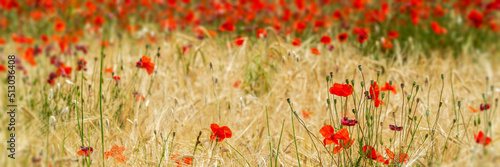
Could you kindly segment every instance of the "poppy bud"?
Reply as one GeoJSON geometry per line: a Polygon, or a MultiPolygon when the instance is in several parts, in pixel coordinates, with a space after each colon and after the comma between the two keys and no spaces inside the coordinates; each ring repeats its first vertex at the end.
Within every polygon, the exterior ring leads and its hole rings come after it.
{"type": "Polygon", "coordinates": [[[382,99],[384,99],[385,95],[385,93],[382,93],[381,96],[382,99]]]}
{"type": "Polygon", "coordinates": [[[411,96],[412,95],[408,95],[407,98],[408,102],[410,100],[411,96]]]}
{"type": "Polygon", "coordinates": [[[442,106],[442,102],[440,102],[439,105],[440,108],[442,106]]]}
{"type": "Polygon", "coordinates": [[[461,101],[458,101],[458,107],[461,107],[461,101]]]}
{"type": "Polygon", "coordinates": [[[416,85],[416,91],[417,93],[419,89],[419,85],[416,85]]]}
{"type": "Polygon", "coordinates": [[[347,85],[348,83],[349,85],[349,80],[348,79],[345,80],[347,85]]]}
{"type": "Polygon", "coordinates": [[[401,89],[404,89],[404,84],[402,82],[401,87],[401,89]]]}
{"type": "Polygon", "coordinates": [[[428,134],[427,135],[426,133],[425,138],[428,138],[428,134]]]}
{"type": "Polygon", "coordinates": [[[334,79],[333,78],[333,72],[330,72],[330,78],[334,79]]]}
{"type": "Polygon", "coordinates": [[[478,119],[478,124],[481,124],[481,120],[479,116],[478,119]]]}
{"type": "Polygon", "coordinates": [[[177,132],[173,132],[173,137],[175,137],[176,133],[177,132]]]}
{"type": "Polygon", "coordinates": [[[426,111],[426,115],[428,118],[429,114],[429,110],[426,111]]]}
{"type": "Polygon", "coordinates": [[[359,64],[358,68],[361,72],[362,70],[362,66],[360,65],[359,64]]]}
{"type": "Polygon", "coordinates": [[[352,109],[353,114],[356,114],[356,110],[354,109],[352,109]]]}
{"type": "Polygon", "coordinates": [[[327,75],[326,77],[326,81],[329,82],[330,77],[327,75]]]}
{"type": "Polygon", "coordinates": [[[441,79],[444,80],[444,74],[441,74],[441,79]]]}
{"type": "Polygon", "coordinates": [[[377,71],[377,77],[380,76],[380,71],[377,71]]]}
{"type": "Polygon", "coordinates": [[[327,99],[326,101],[329,106],[330,104],[330,99],[327,99]]]}
{"type": "Polygon", "coordinates": [[[419,103],[420,99],[421,98],[417,98],[416,102],[419,103]]]}
{"type": "Polygon", "coordinates": [[[416,86],[416,82],[414,81],[413,83],[413,87],[416,86]]]}
{"type": "Polygon", "coordinates": [[[351,85],[353,85],[354,87],[354,82],[356,81],[352,80],[351,81],[351,85]]]}
{"type": "Polygon", "coordinates": [[[336,106],[337,100],[337,99],[334,99],[334,103],[336,106]]]}
{"type": "Polygon", "coordinates": [[[290,103],[290,98],[287,98],[287,102],[290,103]]]}
{"type": "Polygon", "coordinates": [[[456,122],[456,119],[453,119],[453,124],[457,123],[456,122]]]}
{"type": "Polygon", "coordinates": [[[488,126],[491,127],[492,123],[490,122],[492,121],[488,122],[488,126]]]}

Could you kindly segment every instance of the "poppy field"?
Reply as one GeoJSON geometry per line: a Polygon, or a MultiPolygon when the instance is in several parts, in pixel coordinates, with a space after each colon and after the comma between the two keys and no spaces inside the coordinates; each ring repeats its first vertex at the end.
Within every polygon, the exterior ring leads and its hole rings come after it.
{"type": "Polygon", "coordinates": [[[0,105],[2,109],[0,116],[0,166],[7,166],[300,166],[495,166],[500,163],[498,136],[499,118],[496,114],[500,92],[500,50],[500,0],[351,0],[82,0],[0,0],[0,105]]]}

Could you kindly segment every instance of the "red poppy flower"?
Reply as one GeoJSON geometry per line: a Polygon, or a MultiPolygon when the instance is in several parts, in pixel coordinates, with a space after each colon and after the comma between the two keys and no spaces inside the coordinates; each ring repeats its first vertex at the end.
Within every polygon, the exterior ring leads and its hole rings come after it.
{"type": "Polygon", "coordinates": [[[395,131],[400,131],[404,128],[402,126],[390,125],[389,126],[390,130],[395,131]]]}
{"type": "Polygon", "coordinates": [[[115,75],[115,76],[112,77],[115,81],[118,85],[118,81],[121,79],[120,76],[115,75]]]}
{"type": "Polygon", "coordinates": [[[354,126],[358,121],[354,119],[351,120],[346,117],[344,117],[343,119],[342,117],[341,123],[342,125],[347,126],[354,126]]]}
{"type": "Polygon", "coordinates": [[[232,32],[235,31],[235,27],[234,24],[228,21],[224,22],[219,28],[220,31],[228,31],[232,32]]]}
{"type": "Polygon", "coordinates": [[[335,132],[334,128],[330,125],[326,125],[322,127],[319,132],[321,133],[323,137],[325,137],[324,141],[323,141],[325,146],[330,144],[334,143],[338,145],[338,140],[349,140],[349,132],[345,128],[340,130],[337,132],[335,132]]]}
{"type": "Polygon", "coordinates": [[[484,133],[482,131],[478,131],[480,132],[476,135],[475,133],[474,136],[476,143],[485,145],[486,146],[490,144],[491,143],[491,139],[490,137],[486,137],[484,133]]]}
{"type": "Polygon", "coordinates": [[[178,164],[178,167],[183,166],[181,165],[185,165],[187,166],[192,165],[192,161],[193,159],[189,157],[183,158],[179,160],[176,161],[175,160],[179,158],[180,157],[182,157],[178,154],[174,154],[171,158],[171,160],[175,161],[176,164],[178,164]]]}
{"type": "Polygon", "coordinates": [[[105,73],[113,73],[113,67],[110,67],[105,69],[105,73]]]}
{"type": "Polygon", "coordinates": [[[436,22],[434,22],[434,21],[430,23],[431,27],[435,34],[439,35],[441,34],[445,34],[447,33],[447,29],[446,29],[442,27],[436,22]]]}
{"type": "Polygon", "coordinates": [[[339,96],[347,97],[352,94],[353,90],[353,89],[352,85],[346,84],[341,84],[335,83],[329,90],[331,94],[333,94],[339,96]]]}
{"type": "Polygon", "coordinates": [[[475,10],[473,10],[468,14],[467,18],[472,24],[475,28],[480,28],[483,22],[484,18],[483,19],[483,14],[475,10]]]}
{"type": "Polygon", "coordinates": [[[150,75],[152,74],[154,70],[155,64],[151,62],[151,58],[144,56],[136,63],[136,67],[146,69],[148,74],[150,75]]]}
{"type": "MultiPolygon", "coordinates": [[[[385,164],[389,164],[389,160],[394,160],[395,157],[393,152],[388,149],[385,149],[386,152],[389,158],[383,163],[385,164]]],[[[399,158],[399,163],[403,163],[404,161],[405,165],[409,159],[409,156],[407,154],[403,153],[402,152],[399,158]]]]}
{"type": "Polygon", "coordinates": [[[233,87],[236,88],[237,88],[241,85],[242,81],[238,79],[238,80],[234,82],[233,87]]]}
{"type": "Polygon", "coordinates": [[[123,146],[119,146],[115,144],[111,149],[110,151],[105,152],[105,157],[107,160],[110,156],[115,158],[116,161],[120,163],[124,163],[126,162],[128,158],[126,158],[123,154],[125,147],[123,146]]]}
{"type": "Polygon", "coordinates": [[[66,66],[63,62],[59,67],[56,72],[56,76],[58,77],[61,76],[70,78],[69,77],[70,73],[71,75],[72,69],[72,68],[68,66],[66,66]]]}
{"type": "Polygon", "coordinates": [[[94,19],[94,23],[96,26],[100,26],[99,27],[103,25],[105,21],[104,17],[100,15],[99,15],[94,19]]]}
{"type": "Polygon", "coordinates": [[[139,101],[140,99],[145,100],[145,97],[141,94],[137,92],[134,92],[132,93],[133,95],[136,99],[136,101],[139,101]]]}
{"type": "Polygon", "coordinates": [[[490,109],[490,104],[480,104],[480,110],[482,111],[490,109]]]}
{"type": "Polygon", "coordinates": [[[388,83],[390,82],[386,82],[384,86],[382,86],[381,91],[390,91],[395,94],[397,94],[396,85],[392,85],[388,83]]]}
{"type": "Polygon", "coordinates": [[[89,157],[92,152],[93,154],[93,148],[91,147],[85,147],[81,146],[81,149],[76,153],[81,156],[85,156],[89,157]]]}
{"type": "Polygon", "coordinates": [[[5,72],[6,71],[6,67],[1,64],[0,65],[0,72],[5,72]]]}
{"type": "Polygon", "coordinates": [[[392,49],[393,47],[393,45],[391,41],[387,39],[385,39],[385,38],[381,40],[382,46],[384,48],[388,50],[392,49]]]}
{"type": "Polygon", "coordinates": [[[57,19],[55,25],[55,29],[57,32],[61,32],[65,31],[65,22],[59,19],[57,19]]]}
{"type": "Polygon", "coordinates": [[[399,37],[399,33],[396,31],[392,30],[388,32],[388,38],[392,40],[395,39],[397,39],[399,37]]]}
{"type": "Polygon", "coordinates": [[[220,126],[214,123],[210,125],[210,127],[213,133],[210,138],[211,140],[215,140],[218,139],[218,142],[222,142],[225,138],[231,138],[232,134],[231,130],[226,126],[218,127],[220,126]]]}
{"type": "Polygon", "coordinates": [[[241,46],[242,46],[245,40],[244,38],[240,37],[235,40],[236,45],[241,46]]]}
{"type": "Polygon", "coordinates": [[[311,48],[311,53],[316,55],[320,55],[320,53],[318,49],[316,48],[311,48]]]}
{"type": "Polygon", "coordinates": [[[384,157],[371,146],[367,145],[365,145],[362,150],[363,150],[363,153],[369,158],[373,160],[377,161],[381,163],[384,163],[385,160],[384,157]]]}
{"type": "Polygon", "coordinates": [[[311,112],[306,112],[305,110],[301,110],[303,111],[301,112],[303,117],[306,119],[310,118],[310,114],[311,116],[313,114],[312,110],[311,112]]]}
{"type": "Polygon", "coordinates": [[[367,39],[368,41],[369,29],[367,28],[353,28],[353,33],[358,35],[358,42],[360,43],[364,43],[367,39]]]}
{"type": "Polygon", "coordinates": [[[355,140],[356,139],[350,139],[350,138],[346,140],[340,140],[340,142],[338,146],[335,146],[333,150],[334,154],[336,154],[341,151],[343,150],[341,149],[349,149],[353,144],[355,140]]]}
{"type": "Polygon", "coordinates": [[[77,71],[81,71],[83,69],[85,71],[87,71],[86,64],[88,63],[84,60],[86,59],[80,58],[77,63],[77,65],[78,65],[76,69],[77,71]]]}
{"type": "Polygon", "coordinates": [[[370,86],[370,91],[369,89],[371,97],[369,97],[375,101],[375,107],[379,107],[381,103],[382,104],[384,103],[379,99],[380,91],[379,87],[375,81],[374,84],[370,86]]]}
{"type": "Polygon", "coordinates": [[[468,107],[473,113],[477,113],[481,111],[477,109],[474,109],[472,106],[468,106],[468,107]]]}
{"type": "Polygon", "coordinates": [[[348,37],[347,33],[342,33],[338,35],[338,39],[340,43],[344,43],[347,39],[348,37]]]}
{"type": "Polygon", "coordinates": [[[300,46],[301,44],[301,39],[297,38],[294,38],[292,42],[292,45],[296,46],[300,46]]]}
{"type": "Polygon", "coordinates": [[[264,29],[258,29],[257,32],[257,38],[263,38],[267,37],[267,31],[264,29]]]}
{"type": "Polygon", "coordinates": [[[333,17],[335,20],[342,19],[342,14],[340,10],[335,10],[333,14],[333,17]]]}
{"type": "Polygon", "coordinates": [[[320,40],[320,42],[326,45],[331,43],[331,38],[327,35],[323,35],[320,40]]]}

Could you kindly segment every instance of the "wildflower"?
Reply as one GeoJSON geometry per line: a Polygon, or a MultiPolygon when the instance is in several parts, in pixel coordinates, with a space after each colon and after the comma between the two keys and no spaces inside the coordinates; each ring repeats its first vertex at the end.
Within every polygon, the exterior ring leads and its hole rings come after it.
{"type": "Polygon", "coordinates": [[[228,21],[224,22],[219,28],[220,31],[231,31],[229,32],[235,31],[235,28],[234,24],[228,21]]]}
{"type": "Polygon", "coordinates": [[[338,39],[340,43],[344,43],[347,39],[348,37],[347,33],[342,33],[338,35],[338,39]]]}
{"type": "Polygon", "coordinates": [[[388,38],[392,40],[395,39],[397,39],[399,37],[399,33],[396,31],[392,30],[388,32],[388,38]]]}
{"type": "Polygon", "coordinates": [[[240,37],[235,40],[236,45],[241,46],[242,46],[245,40],[243,39],[245,38],[240,37]]]}
{"type": "Polygon", "coordinates": [[[124,163],[126,162],[128,158],[126,158],[123,154],[125,147],[123,146],[119,146],[115,144],[115,145],[112,146],[111,150],[104,153],[105,154],[105,158],[108,159],[110,156],[115,158],[116,161],[120,163],[124,163]]]}
{"type": "Polygon", "coordinates": [[[136,99],[136,101],[139,101],[140,99],[145,100],[145,97],[141,94],[137,92],[134,92],[132,93],[133,95],[136,99]]]}
{"type": "Polygon", "coordinates": [[[355,140],[356,139],[352,139],[348,138],[347,140],[339,140],[341,141],[338,146],[335,146],[333,150],[334,154],[336,154],[341,151],[343,150],[341,149],[349,149],[353,144],[355,140]]]}
{"type": "Polygon", "coordinates": [[[300,46],[301,44],[301,39],[297,38],[294,38],[292,42],[292,45],[296,46],[300,46]]]}
{"type": "Polygon", "coordinates": [[[377,161],[381,163],[384,163],[385,160],[384,157],[371,146],[367,145],[365,145],[362,150],[363,150],[363,153],[369,158],[373,160],[377,161]]]}
{"type": "Polygon", "coordinates": [[[483,14],[482,14],[479,12],[475,10],[473,10],[468,14],[467,18],[472,24],[475,28],[480,28],[480,27],[482,24],[484,19],[483,18],[483,14]]]}
{"type": "Polygon", "coordinates": [[[182,165],[192,165],[192,161],[193,159],[189,157],[182,158],[179,154],[175,154],[171,157],[171,161],[172,160],[176,162],[174,163],[178,164],[178,167],[182,165]],[[180,158],[182,159],[177,159],[180,158]],[[178,160],[176,161],[174,160],[178,160]]]}
{"type": "Polygon", "coordinates": [[[105,21],[104,17],[100,15],[98,15],[94,20],[94,24],[99,27],[103,25],[105,21]]]}
{"type": "Polygon", "coordinates": [[[353,28],[353,33],[358,35],[358,42],[360,43],[364,43],[368,38],[369,33],[369,29],[367,28],[353,28]]]}
{"type": "Polygon", "coordinates": [[[105,73],[113,73],[113,69],[114,68],[110,67],[105,69],[105,73]]]}
{"type": "Polygon", "coordinates": [[[323,142],[325,146],[330,144],[334,143],[338,145],[339,144],[338,141],[339,139],[344,140],[348,140],[349,138],[349,132],[345,128],[340,130],[337,132],[335,132],[334,128],[330,125],[326,125],[322,127],[319,132],[321,133],[323,137],[325,137],[324,141],[323,142]]]}
{"type": "Polygon", "coordinates": [[[85,147],[81,146],[81,149],[76,153],[81,156],[82,156],[86,155],[85,156],[89,157],[92,152],[93,154],[93,148],[91,147],[85,147]]]}
{"type": "Polygon", "coordinates": [[[83,69],[85,71],[87,71],[87,67],[86,66],[87,62],[84,60],[86,59],[80,58],[77,63],[77,65],[78,65],[76,69],[77,71],[81,71],[83,69]]]}
{"type": "Polygon", "coordinates": [[[0,72],[5,72],[6,71],[6,67],[4,67],[1,63],[0,66],[0,72]]]}
{"type": "Polygon", "coordinates": [[[404,128],[402,126],[390,125],[389,124],[389,128],[393,131],[400,131],[404,128]]]}
{"type": "Polygon", "coordinates": [[[491,143],[491,139],[490,137],[486,137],[482,131],[478,131],[480,132],[476,135],[475,133],[474,136],[476,143],[485,145],[486,146],[490,144],[491,143]]]}
{"type": "Polygon", "coordinates": [[[379,107],[379,106],[384,103],[379,99],[380,91],[379,87],[375,81],[374,84],[370,86],[370,90],[369,90],[371,97],[375,102],[375,107],[379,107]]]}
{"type": "Polygon", "coordinates": [[[347,97],[352,94],[353,90],[353,89],[352,85],[346,84],[341,84],[335,83],[329,90],[331,94],[333,94],[339,96],[347,97]]]}
{"type": "Polygon", "coordinates": [[[384,86],[382,86],[381,91],[390,91],[394,94],[397,94],[396,85],[392,85],[388,83],[390,82],[386,82],[384,86]]]}
{"type": "Polygon", "coordinates": [[[490,109],[490,104],[480,104],[480,110],[482,111],[490,109]]]}
{"type": "Polygon", "coordinates": [[[111,77],[115,80],[116,84],[118,84],[118,81],[121,79],[120,76],[114,75],[116,76],[111,77]]]}
{"type": "Polygon", "coordinates": [[[441,34],[445,34],[447,33],[447,29],[441,27],[438,23],[433,21],[433,22],[430,23],[431,27],[435,34],[439,35],[441,34]]]}
{"type": "Polygon", "coordinates": [[[342,14],[340,10],[335,10],[333,14],[333,18],[336,20],[341,19],[343,18],[342,14]]]}
{"type": "Polygon", "coordinates": [[[329,36],[325,35],[321,37],[320,42],[326,45],[331,43],[331,38],[329,36]]]}
{"type": "Polygon", "coordinates": [[[311,114],[313,114],[313,112],[306,112],[305,110],[301,110],[303,111],[301,112],[303,117],[306,119],[309,119],[311,114]]]}
{"type": "Polygon", "coordinates": [[[358,121],[354,119],[351,120],[346,117],[344,117],[343,119],[342,117],[341,123],[342,125],[347,126],[355,126],[353,125],[357,124],[358,121]]]}
{"type": "MultiPolygon", "coordinates": [[[[388,149],[385,149],[386,152],[389,157],[384,163],[385,164],[389,164],[389,160],[394,160],[395,157],[393,152],[388,149]]],[[[404,161],[405,165],[409,159],[409,156],[407,154],[403,153],[402,152],[399,158],[399,163],[403,163],[404,161]]]]}
{"type": "Polygon", "coordinates": [[[393,47],[393,45],[391,41],[387,39],[383,38],[381,41],[382,43],[382,47],[388,50],[392,49],[393,47]]]}
{"type": "Polygon", "coordinates": [[[65,26],[65,22],[60,19],[57,19],[55,23],[55,30],[58,32],[62,32],[64,31],[66,27],[65,26]]]}
{"type": "Polygon", "coordinates": [[[70,73],[71,75],[72,69],[72,68],[68,66],[66,66],[63,62],[58,68],[56,72],[56,75],[57,77],[61,76],[70,78],[69,77],[70,73]]]}
{"type": "Polygon", "coordinates": [[[257,38],[263,38],[267,37],[267,31],[264,29],[258,29],[257,32],[257,38]]]}
{"type": "Polygon", "coordinates": [[[316,48],[311,48],[311,53],[316,55],[320,55],[320,53],[318,49],[316,48]]]}
{"type": "Polygon", "coordinates": [[[234,82],[233,86],[234,88],[238,88],[241,84],[242,82],[239,78],[238,80],[234,82]]]}
{"type": "Polygon", "coordinates": [[[481,111],[477,109],[474,109],[472,106],[468,106],[468,107],[473,113],[477,113],[481,111]]]}
{"type": "Polygon", "coordinates": [[[226,126],[219,127],[219,125],[214,123],[210,125],[210,127],[213,133],[210,138],[211,140],[215,140],[218,139],[218,142],[222,142],[225,138],[231,138],[232,134],[231,130],[226,126]]]}
{"type": "Polygon", "coordinates": [[[54,79],[58,77],[57,76],[55,72],[54,74],[53,72],[49,74],[49,78],[47,79],[47,83],[51,84],[52,86],[56,84],[55,83],[54,79]]]}
{"type": "Polygon", "coordinates": [[[143,57],[136,63],[136,67],[146,69],[148,74],[150,75],[152,74],[154,70],[155,64],[151,62],[151,58],[145,56],[141,56],[143,57]]]}

